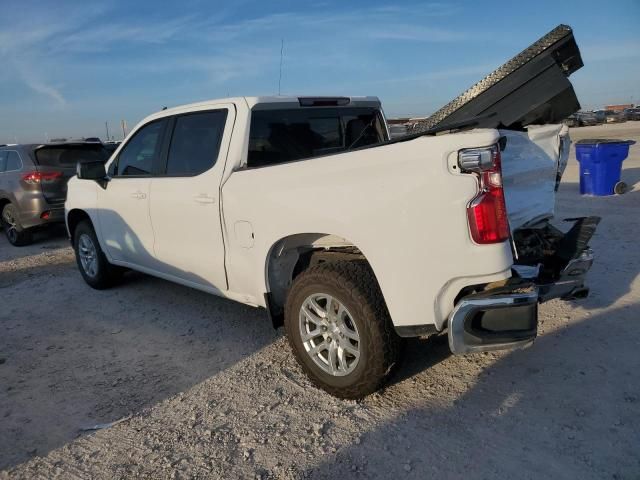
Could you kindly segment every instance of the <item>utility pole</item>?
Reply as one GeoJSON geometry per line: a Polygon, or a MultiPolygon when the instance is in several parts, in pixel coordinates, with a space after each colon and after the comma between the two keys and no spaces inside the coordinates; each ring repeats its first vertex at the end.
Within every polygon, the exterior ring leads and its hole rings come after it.
{"type": "Polygon", "coordinates": [[[106,133],[106,140],[108,141],[110,140],[110,136],[109,131],[108,121],[105,121],[106,133]]]}
{"type": "Polygon", "coordinates": [[[282,95],[281,94],[281,85],[282,73],[283,55],[284,41],[282,38],[281,40],[280,62],[279,71],[278,92],[278,96],[282,95]]]}

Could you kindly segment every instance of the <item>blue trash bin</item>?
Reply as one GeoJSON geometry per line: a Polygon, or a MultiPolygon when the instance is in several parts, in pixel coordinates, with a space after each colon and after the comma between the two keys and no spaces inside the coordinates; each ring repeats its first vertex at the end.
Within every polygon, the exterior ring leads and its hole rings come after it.
{"type": "Polygon", "coordinates": [[[607,196],[616,193],[623,193],[625,187],[620,181],[622,163],[628,157],[629,146],[636,143],[632,140],[602,139],[587,139],[576,142],[576,158],[580,165],[580,193],[584,195],[607,196]],[[616,184],[620,184],[617,190],[616,184]]]}

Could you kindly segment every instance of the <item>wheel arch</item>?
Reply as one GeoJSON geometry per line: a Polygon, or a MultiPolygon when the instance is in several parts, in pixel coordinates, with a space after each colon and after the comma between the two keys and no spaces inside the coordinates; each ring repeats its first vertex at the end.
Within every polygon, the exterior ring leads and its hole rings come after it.
{"type": "Polygon", "coordinates": [[[88,220],[92,225],[95,231],[95,226],[93,225],[93,221],[90,216],[84,209],[74,208],[67,213],[66,220],[67,229],[70,237],[71,241],[73,241],[74,232],[79,223],[84,220],[88,220]]]}
{"type": "Polygon", "coordinates": [[[289,289],[297,276],[312,266],[329,261],[351,261],[355,260],[364,261],[367,267],[371,270],[373,277],[377,281],[375,273],[366,256],[355,243],[343,237],[332,234],[315,232],[317,233],[300,233],[288,235],[274,242],[268,252],[265,262],[265,280],[267,288],[265,295],[265,304],[275,329],[283,325],[284,313],[284,307],[289,289]]]}

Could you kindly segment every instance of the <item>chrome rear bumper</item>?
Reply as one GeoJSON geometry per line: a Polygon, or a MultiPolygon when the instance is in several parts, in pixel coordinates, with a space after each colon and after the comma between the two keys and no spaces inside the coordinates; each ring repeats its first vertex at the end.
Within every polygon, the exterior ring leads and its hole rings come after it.
{"type": "Polygon", "coordinates": [[[484,293],[467,296],[460,300],[451,314],[448,323],[448,336],[449,346],[453,354],[461,354],[522,347],[532,344],[537,334],[537,314],[538,292],[535,287],[530,286],[517,292],[494,293],[490,294],[484,293]]]}

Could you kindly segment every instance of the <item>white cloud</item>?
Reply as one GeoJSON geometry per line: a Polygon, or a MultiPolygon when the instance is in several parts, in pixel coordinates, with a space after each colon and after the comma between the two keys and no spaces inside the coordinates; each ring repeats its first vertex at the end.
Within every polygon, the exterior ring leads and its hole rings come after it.
{"type": "Polygon", "coordinates": [[[23,77],[25,84],[34,91],[49,97],[51,99],[59,106],[65,106],[67,102],[61,93],[55,88],[40,81],[36,78],[30,77],[23,77]]]}

